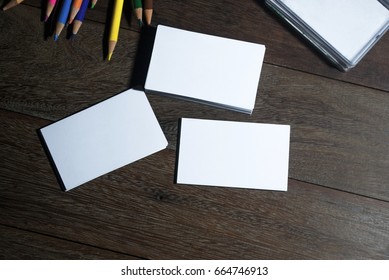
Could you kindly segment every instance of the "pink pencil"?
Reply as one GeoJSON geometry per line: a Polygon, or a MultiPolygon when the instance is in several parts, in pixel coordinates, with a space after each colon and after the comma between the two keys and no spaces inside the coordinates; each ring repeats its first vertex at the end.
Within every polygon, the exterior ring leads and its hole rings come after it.
{"type": "Polygon", "coordinates": [[[48,0],[46,14],[45,18],[45,22],[47,21],[53,10],[55,6],[56,2],[56,0],[48,0]]]}

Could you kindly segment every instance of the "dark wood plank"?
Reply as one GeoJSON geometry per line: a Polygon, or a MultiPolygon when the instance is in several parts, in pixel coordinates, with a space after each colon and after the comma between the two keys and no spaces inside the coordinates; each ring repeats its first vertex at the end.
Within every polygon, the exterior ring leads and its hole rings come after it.
{"type": "Polygon", "coordinates": [[[122,254],[85,245],[65,240],[59,239],[54,237],[26,231],[6,226],[0,225],[0,259],[15,260],[21,259],[25,260],[38,259],[49,260],[54,259],[56,260],[61,259],[139,259],[133,256],[122,254]]]}
{"type": "MultiPolygon", "coordinates": [[[[125,15],[120,40],[111,63],[103,62],[106,28],[103,24],[109,15],[108,1],[101,0],[96,10],[88,13],[88,19],[76,41],[62,39],[56,43],[44,36],[48,27],[39,22],[39,11],[32,0],[0,16],[0,107],[9,111],[1,110],[0,142],[2,146],[0,172],[0,225],[28,232],[20,244],[21,255],[39,258],[33,250],[43,246],[55,258],[69,253],[60,246],[52,252],[49,245],[58,239],[89,248],[101,248],[101,258],[111,258],[112,251],[147,258],[340,258],[389,258],[388,236],[389,214],[387,185],[389,157],[388,152],[389,122],[387,86],[387,36],[376,46],[356,69],[344,74],[329,66],[263,8],[262,1],[242,3],[227,1],[219,2],[157,1],[154,22],[227,37],[265,43],[268,50],[261,80],[257,102],[253,115],[249,116],[192,103],[154,96],[149,98],[169,140],[169,149],[101,177],[72,192],[64,193],[60,190],[36,134],[37,129],[49,123],[46,119],[56,120],[128,88],[131,84],[140,34],[130,15],[125,15]],[[179,117],[193,117],[292,124],[290,177],[331,187],[327,188],[290,179],[287,193],[177,185],[173,184],[177,130],[177,122],[179,117]],[[377,198],[382,201],[359,196],[353,193],[377,198]],[[31,247],[26,244],[29,240],[36,244],[31,247]],[[41,117],[35,118],[10,111],[41,117]],[[300,71],[319,74],[311,75],[300,71]]],[[[78,258],[89,250],[80,248],[80,255],[70,255],[69,258],[78,258]]]]}
{"type": "Polygon", "coordinates": [[[174,147],[177,133],[177,119],[183,117],[205,118],[287,124],[291,124],[291,138],[289,176],[292,178],[389,201],[388,183],[389,179],[389,106],[389,96],[381,92],[321,78],[271,66],[265,66],[263,73],[256,104],[253,114],[250,117],[232,112],[226,112],[220,109],[211,109],[205,106],[158,97],[150,96],[151,103],[164,128],[165,134],[169,137],[169,141],[174,147]]]}
{"type": "Polygon", "coordinates": [[[82,26],[84,32],[79,35],[76,40],[66,40],[62,35],[57,43],[50,39],[44,41],[43,36],[43,26],[37,19],[37,9],[23,5],[4,13],[4,17],[0,17],[0,66],[1,70],[0,89],[9,93],[1,96],[3,104],[9,109],[18,110],[14,105],[19,104],[22,112],[35,115],[38,113],[47,118],[52,118],[50,111],[58,111],[57,118],[70,110],[69,106],[75,111],[85,107],[85,87],[93,94],[93,98],[89,100],[92,104],[128,88],[132,72],[133,64],[139,37],[137,33],[128,33],[123,39],[123,43],[118,42],[111,62],[104,61],[102,36],[104,32],[104,26],[100,24],[86,24],[82,26]],[[35,99],[33,91],[48,97],[33,101],[37,106],[31,106],[31,98],[35,99]],[[54,104],[55,99],[58,103],[54,104]]]}
{"type": "Polygon", "coordinates": [[[178,259],[192,258],[201,259],[347,259],[387,259],[389,255],[389,203],[359,196],[289,179],[289,192],[279,192],[225,188],[191,186],[174,184],[175,151],[170,148],[103,176],[67,193],[61,191],[38,139],[35,130],[49,122],[45,120],[7,111],[0,110],[2,122],[0,137],[2,161],[0,167],[0,219],[2,224],[87,245],[145,258],[178,259]]]}
{"type": "MultiPolygon", "coordinates": [[[[389,95],[384,92],[271,65],[264,64],[254,113],[250,116],[188,102],[184,102],[155,96],[148,96],[169,140],[169,147],[175,149],[175,142],[177,135],[177,122],[180,117],[189,117],[292,124],[290,164],[290,177],[296,179],[381,199],[389,200],[389,190],[386,185],[389,180],[389,106],[389,95]]],[[[64,40],[57,42],[41,40],[40,31],[42,27],[36,20],[36,9],[24,5],[7,13],[0,20],[4,26],[1,33],[0,48],[5,55],[0,55],[1,90],[0,107],[6,109],[53,120],[59,119],[111,96],[130,87],[133,74],[134,63],[137,53],[139,34],[128,30],[121,30],[121,41],[115,50],[112,62],[102,61],[100,34],[104,33],[102,24],[90,22],[84,26],[83,32],[76,41],[64,40]]]]}
{"type": "MultiPolygon", "coordinates": [[[[355,68],[347,73],[340,72],[331,65],[314,49],[293,30],[278,19],[276,15],[271,12],[265,6],[263,0],[254,0],[242,2],[233,0],[225,1],[218,0],[214,1],[194,1],[186,0],[180,1],[165,0],[154,2],[154,9],[153,24],[163,24],[199,32],[265,44],[267,48],[265,60],[268,63],[345,81],[378,89],[389,91],[389,81],[388,77],[389,69],[389,35],[384,36],[378,43],[355,68]]],[[[112,0],[100,0],[94,10],[88,11],[86,18],[105,23],[110,14],[112,0]]],[[[131,13],[123,13],[122,27],[137,30],[137,25],[131,13]]],[[[40,8],[40,0],[29,0],[29,4],[40,8]]]]}

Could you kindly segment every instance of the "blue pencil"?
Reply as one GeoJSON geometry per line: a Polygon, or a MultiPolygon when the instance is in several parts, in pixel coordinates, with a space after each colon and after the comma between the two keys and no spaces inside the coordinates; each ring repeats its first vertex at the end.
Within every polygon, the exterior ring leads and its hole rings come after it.
{"type": "Polygon", "coordinates": [[[67,20],[70,10],[72,0],[64,0],[61,9],[57,22],[56,29],[54,36],[54,41],[57,41],[60,34],[67,22],[67,20]]]}
{"type": "Polygon", "coordinates": [[[83,21],[88,7],[89,1],[90,0],[83,0],[82,4],[79,11],[76,16],[74,20],[73,25],[72,34],[75,35],[77,34],[81,26],[83,21]]]}

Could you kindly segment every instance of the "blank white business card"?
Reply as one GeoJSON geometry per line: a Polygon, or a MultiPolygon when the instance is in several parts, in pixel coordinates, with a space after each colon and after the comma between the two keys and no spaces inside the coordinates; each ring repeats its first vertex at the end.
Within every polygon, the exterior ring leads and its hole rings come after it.
{"type": "Polygon", "coordinates": [[[251,114],[254,107],[258,88],[265,51],[264,45],[215,36],[158,25],[150,63],[145,84],[146,92],[160,93],[176,97],[251,114]]]}
{"type": "Polygon", "coordinates": [[[355,61],[366,52],[379,37],[387,30],[389,23],[389,10],[377,0],[279,0],[293,12],[315,32],[349,61],[355,61]]]}
{"type": "Polygon", "coordinates": [[[64,189],[69,190],[109,172],[166,148],[167,141],[164,135],[144,92],[130,89],[91,107],[43,128],[40,131],[54,164],[64,189]]]}
{"type": "Polygon", "coordinates": [[[290,125],[278,125],[254,123],[197,119],[183,118],[181,122],[177,169],[177,183],[186,184],[228,187],[248,188],[283,191],[287,190],[289,160],[290,125]]]}

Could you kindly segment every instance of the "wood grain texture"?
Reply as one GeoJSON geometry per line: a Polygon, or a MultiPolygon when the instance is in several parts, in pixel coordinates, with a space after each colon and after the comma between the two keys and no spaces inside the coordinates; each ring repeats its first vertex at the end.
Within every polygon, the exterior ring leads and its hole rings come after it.
{"type": "Polygon", "coordinates": [[[148,97],[169,143],[168,149],[98,178],[68,193],[62,193],[37,135],[37,129],[138,84],[134,77],[140,73],[134,68],[145,63],[139,59],[148,46],[139,43],[145,33],[140,31],[131,15],[124,15],[120,38],[111,62],[104,61],[106,28],[104,23],[109,16],[112,1],[100,0],[94,10],[90,10],[76,40],[68,40],[63,37],[56,43],[46,34],[51,27],[41,23],[40,1],[29,0],[0,16],[0,158],[0,237],[0,258],[104,258],[203,259],[389,259],[389,123],[388,36],[384,37],[354,70],[343,74],[330,66],[263,7],[263,1],[154,1],[153,24],[162,23],[195,31],[267,44],[266,62],[263,67],[255,109],[251,116],[198,104],[152,95],[148,97]],[[177,125],[179,117],[187,117],[288,124],[292,126],[288,193],[278,192],[178,185],[173,183],[176,152],[177,125]]]}
{"type": "Polygon", "coordinates": [[[309,259],[313,258],[328,259],[367,258],[380,259],[389,258],[389,203],[383,202],[289,179],[289,192],[278,192],[178,185],[173,183],[174,176],[175,152],[170,148],[103,176],[67,193],[61,191],[34,130],[45,125],[47,121],[33,117],[5,111],[0,111],[3,122],[1,141],[3,148],[0,155],[5,160],[1,163],[0,210],[1,224],[39,233],[143,258],[182,259],[192,258],[249,259],[309,259]]]}
{"type": "MultiPolygon", "coordinates": [[[[254,113],[250,116],[202,105],[149,95],[150,101],[169,141],[169,148],[175,149],[178,118],[185,117],[221,119],[288,124],[292,125],[290,168],[290,177],[296,179],[389,201],[389,178],[389,120],[389,96],[385,92],[321,77],[272,65],[264,64],[254,113]]],[[[4,20],[6,32],[0,41],[0,50],[7,51],[8,56],[0,56],[0,64],[3,69],[4,79],[0,80],[0,86],[3,90],[0,99],[0,108],[20,112],[53,120],[57,120],[129,88],[131,84],[135,59],[138,54],[139,33],[121,29],[120,42],[115,50],[114,58],[110,62],[102,61],[98,37],[103,31],[103,25],[90,22],[85,24],[84,35],[80,35],[76,40],[46,41],[40,39],[40,23],[36,21],[35,8],[25,7],[15,10],[15,15],[7,14],[9,21],[4,20]],[[27,33],[32,30],[30,36],[18,44],[17,48],[12,47],[27,33]],[[17,21],[25,12],[24,21],[17,21]],[[31,47],[30,40],[35,42],[31,47]]]]}
{"type": "MultiPolygon", "coordinates": [[[[153,25],[163,24],[179,28],[220,36],[265,44],[267,48],[265,58],[265,62],[272,64],[336,79],[387,91],[389,91],[389,80],[388,76],[389,70],[389,35],[384,36],[369,52],[355,68],[346,73],[339,71],[329,64],[327,60],[313,48],[294,31],[265,6],[264,0],[253,0],[245,1],[243,5],[240,1],[226,1],[222,0],[210,1],[203,0],[199,1],[184,0],[180,1],[166,0],[154,1],[153,25]]],[[[111,0],[100,0],[93,11],[88,11],[86,18],[104,23],[111,13],[111,0]]],[[[121,27],[139,31],[136,21],[130,13],[124,13],[121,27]]],[[[40,8],[40,0],[29,0],[29,4],[40,8]]],[[[123,11],[130,11],[129,7],[123,11]]]]}
{"type": "Polygon", "coordinates": [[[74,40],[68,40],[62,37],[56,43],[51,38],[43,40],[43,26],[37,19],[37,9],[24,6],[4,14],[5,16],[0,18],[1,34],[0,52],[9,56],[1,55],[1,75],[0,86],[6,94],[2,95],[2,102],[11,110],[19,110],[12,106],[19,104],[23,113],[38,114],[47,118],[52,118],[50,111],[57,111],[56,119],[62,117],[70,111],[76,111],[119,92],[128,88],[132,71],[133,62],[136,50],[138,34],[132,33],[116,45],[114,56],[110,62],[104,61],[103,42],[104,26],[100,24],[84,24],[82,33],[74,40]],[[92,94],[93,98],[85,104],[85,88],[92,94]],[[35,93],[41,96],[37,100],[35,93]]]}
{"type": "Polygon", "coordinates": [[[138,259],[132,256],[113,252],[61,239],[49,236],[0,225],[0,260],[37,260],[48,260],[87,259],[138,259]]]}

